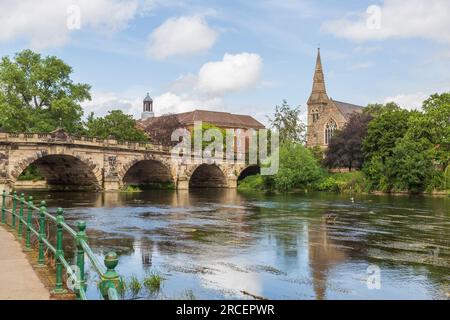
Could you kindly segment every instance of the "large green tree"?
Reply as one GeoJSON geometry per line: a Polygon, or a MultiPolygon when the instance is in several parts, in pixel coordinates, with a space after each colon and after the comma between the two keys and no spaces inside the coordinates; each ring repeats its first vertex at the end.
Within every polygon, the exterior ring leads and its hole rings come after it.
{"type": "Polygon", "coordinates": [[[70,133],[80,133],[83,129],[82,119],[83,111],[80,104],[84,101],[90,99],[90,86],[86,84],[76,83],[71,79],[73,69],[60,59],[54,56],[43,57],[39,54],[29,50],[25,50],[18,53],[12,58],[7,56],[3,57],[0,63],[0,127],[4,130],[14,132],[49,132],[62,125],[70,133]]]}
{"type": "Polygon", "coordinates": [[[118,140],[144,142],[148,140],[148,139],[144,132],[136,127],[136,122],[131,115],[124,114],[121,110],[114,110],[109,112],[107,116],[95,118],[93,113],[90,114],[86,122],[86,132],[88,136],[106,139],[111,137],[118,140]]]}
{"type": "Polygon", "coordinates": [[[267,187],[270,188],[279,190],[304,189],[312,189],[317,185],[323,176],[323,171],[319,165],[318,161],[309,149],[298,143],[287,142],[280,146],[279,159],[279,168],[278,173],[272,176],[262,176],[267,187]]]}

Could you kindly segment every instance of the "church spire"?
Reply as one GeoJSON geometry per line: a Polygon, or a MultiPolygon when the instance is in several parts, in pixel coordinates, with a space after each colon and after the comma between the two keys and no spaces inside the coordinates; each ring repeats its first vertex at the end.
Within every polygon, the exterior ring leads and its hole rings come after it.
{"type": "Polygon", "coordinates": [[[327,96],[325,83],[322,65],[320,52],[320,48],[318,48],[318,52],[316,62],[316,66],[313,81],[313,86],[311,95],[308,101],[308,104],[327,104],[329,100],[328,96],[327,96]]]}

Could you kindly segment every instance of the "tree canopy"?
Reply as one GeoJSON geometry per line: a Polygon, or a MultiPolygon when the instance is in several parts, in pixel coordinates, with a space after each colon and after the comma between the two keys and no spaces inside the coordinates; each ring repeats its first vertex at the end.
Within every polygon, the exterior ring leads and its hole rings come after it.
{"type": "Polygon", "coordinates": [[[347,168],[351,171],[353,169],[361,169],[364,161],[364,155],[362,151],[362,143],[367,133],[368,122],[373,118],[370,114],[364,113],[363,114],[353,113],[348,122],[345,126],[342,131],[338,131],[332,138],[325,153],[324,164],[329,168],[347,168]]]}
{"type": "Polygon", "coordinates": [[[272,128],[278,131],[279,135],[280,143],[291,142],[304,143],[305,139],[305,131],[306,129],[304,123],[302,123],[299,117],[300,115],[300,107],[292,107],[288,104],[287,100],[283,100],[281,106],[276,105],[275,110],[274,117],[272,118],[269,117],[269,122],[272,128]]]}
{"type": "Polygon", "coordinates": [[[0,125],[3,130],[14,132],[48,132],[62,126],[70,133],[80,133],[83,129],[82,121],[83,111],[80,104],[84,101],[90,100],[89,85],[75,82],[71,79],[72,68],[57,57],[52,56],[44,57],[29,50],[25,50],[16,54],[13,59],[7,56],[2,58],[0,65],[0,125]]]}
{"type": "Polygon", "coordinates": [[[131,117],[118,110],[112,111],[106,116],[102,118],[96,118],[91,114],[86,121],[82,118],[84,113],[81,104],[86,101],[91,99],[90,90],[90,85],[82,83],[75,83],[72,78],[73,68],[55,56],[43,56],[30,50],[23,50],[11,58],[6,56],[1,59],[0,66],[0,130],[13,132],[48,133],[62,126],[68,133],[104,138],[112,136],[120,140],[142,141],[146,140],[145,134],[137,129],[135,120],[131,117]]]}
{"type": "Polygon", "coordinates": [[[105,139],[110,137],[118,140],[135,141],[139,141],[143,142],[148,140],[148,139],[144,132],[136,127],[136,123],[132,116],[125,114],[120,110],[114,110],[109,112],[107,116],[95,118],[93,113],[90,114],[86,122],[87,135],[93,137],[97,137],[105,139]]]}

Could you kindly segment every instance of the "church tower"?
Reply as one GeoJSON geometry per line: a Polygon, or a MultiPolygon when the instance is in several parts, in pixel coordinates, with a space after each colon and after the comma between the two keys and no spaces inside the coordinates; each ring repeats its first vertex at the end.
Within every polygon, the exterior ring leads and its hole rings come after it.
{"type": "Polygon", "coordinates": [[[318,51],[314,76],[313,79],[313,85],[311,94],[307,103],[308,108],[307,131],[307,146],[310,147],[323,144],[320,141],[321,138],[316,127],[318,126],[319,120],[323,114],[329,102],[329,98],[327,94],[326,89],[324,75],[322,65],[320,51],[320,47],[318,51]]]}
{"type": "Polygon", "coordinates": [[[147,95],[144,99],[143,102],[143,111],[141,115],[141,119],[145,119],[149,118],[154,117],[153,106],[153,100],[150,96],[148,92],[147,95]]]}

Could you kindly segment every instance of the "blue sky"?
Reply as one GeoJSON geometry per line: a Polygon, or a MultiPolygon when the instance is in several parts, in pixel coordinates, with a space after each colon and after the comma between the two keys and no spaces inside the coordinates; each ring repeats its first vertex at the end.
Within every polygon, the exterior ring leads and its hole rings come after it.
{"type": "Polygon", "coordinates": [[[238,1],[116,0],[24,0],[20,1],[4,0],[0,2],[0,55],[11,55],[27,47],[47,55],[57,55],[74,68],[74,80],[92,85],[93,101],[84,104],[85,109],[103,116],[108,110],[120,108],[138,118],[141,110],[141,101],[148,90],[155,101],[156,114],[202,109],[219,110],[250,114],[267,124],[266,117],[282,99],[306,109],[306,102],[310,92],[317,47],[320,42],[328,93],[334,99],[363,105],[393,100],[409,108],[418,108],[425,97],[432,93],[450,90],[450,2],[446,0],[391,0],[379,1],[283,0],[238,1]]]}

